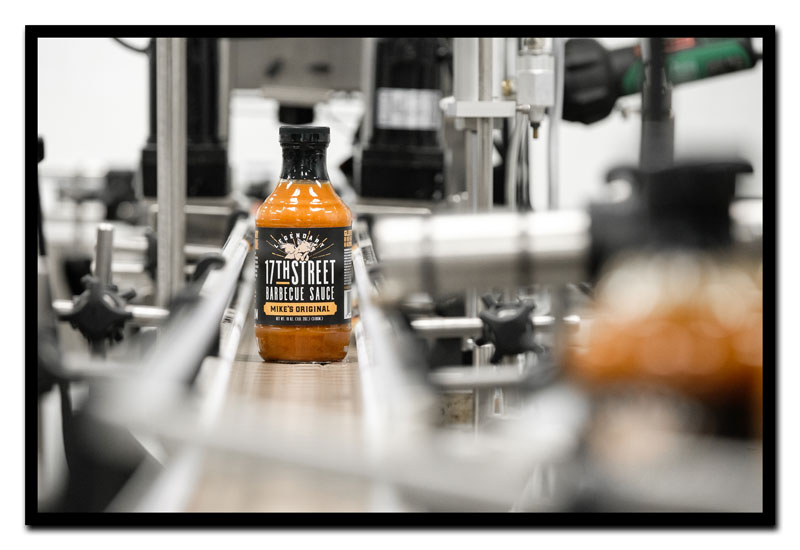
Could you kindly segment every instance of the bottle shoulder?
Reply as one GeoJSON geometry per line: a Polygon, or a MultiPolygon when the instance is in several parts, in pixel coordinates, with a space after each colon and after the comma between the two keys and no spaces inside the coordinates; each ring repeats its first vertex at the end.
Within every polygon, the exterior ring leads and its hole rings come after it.
{"type": "Polygon", "coordinates": [[[275,189],[260,206],[256,215],[256,225],[262,227],[337,227],[348,226],[352,224],[352,215],[349,208],[336,193],[330,183],[317,181],[309,182],[288,181],[280,180],[275,189]]]}

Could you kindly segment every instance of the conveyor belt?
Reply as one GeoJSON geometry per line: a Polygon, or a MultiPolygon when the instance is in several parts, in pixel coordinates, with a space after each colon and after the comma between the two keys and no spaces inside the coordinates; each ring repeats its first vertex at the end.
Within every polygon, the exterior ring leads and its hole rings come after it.
{"type": "MultiPolygon", "coordinates": [[[[205,455],[193,492],[187,502],[186,511],[277,512],[309,511],[367,511],[373,508],[374,492],[370,484],[364,480],[330,475],[290,465],[263,461],[216,452],[210,452],[205,455]]],[[[322,364],[284,364],[263,362],[257,353],[252,320],[245,325],[239,348],[228,380],[224,399],[251,404],[263,404],[296,407],[304,413],[280,419],[286,425],[297,423],[296,429],[301,430],[316,419],[321,421],[331,414],[353,419],[353,433],[357,435],[361,429],[362,400],[359,368],[355,345],[352,341],[349,352],[342,362],[322,364]]]]}
{"type": "Polygon", "coordinates": [[[228,394],[250,400],[268,400],[290,405],[309,406],[320,409],[321,413],[327,411],[334,411],[338,413],[358,415],[361,410],[360,381],[355,342],[351,343],[348,354],[342,362],[313,364],[265,363],[258,354],[252,320],[244,330],[238,353],[235,359],[228,387],[228,394]]]}

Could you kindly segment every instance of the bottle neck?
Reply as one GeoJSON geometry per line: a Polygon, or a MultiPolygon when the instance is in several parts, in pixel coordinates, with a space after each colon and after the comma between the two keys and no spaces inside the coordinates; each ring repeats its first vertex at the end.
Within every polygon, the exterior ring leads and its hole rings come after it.
{"type": "Polygon", "coordinates": [[[283,147],[283,162],[280,178],[288,180],[323,180],[328,181],[329,179],[326,167],[326,151],[324,147],[304,147],[300,148],[292,147],[283,147]]]}

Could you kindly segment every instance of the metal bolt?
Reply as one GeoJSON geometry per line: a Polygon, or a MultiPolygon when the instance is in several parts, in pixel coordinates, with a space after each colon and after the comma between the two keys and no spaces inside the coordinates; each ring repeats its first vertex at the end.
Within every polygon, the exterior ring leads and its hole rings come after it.
{"type": "Polygon", "coordinates": [[[514,82],[510,79],[504,79],[501,83],[501,89],[503,97],[511,97],[514,93],[514,82]]]}
{"type": "Polygon", "coordinates": [[[540,50],[544,48],[545,44],[545,39],[540,37],[536,38],[529,37],[531,38],[523,38],[523,45],[526,49],[535,50],[540,50]]]}

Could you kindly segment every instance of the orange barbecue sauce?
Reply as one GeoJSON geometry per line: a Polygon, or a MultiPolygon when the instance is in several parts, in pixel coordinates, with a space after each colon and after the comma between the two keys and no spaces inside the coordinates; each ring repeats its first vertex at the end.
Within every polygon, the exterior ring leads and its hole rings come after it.
{"type": "Polygon", "coordinates": [[[763,355],[762,340],[762,270],[746,264],[715,262],[709,259],[673,255],[624,261],[605,276],[598,285],[592,323],[568,350],[566,359],[573,377],[595,389],[630,382],[664,385],[709,402],[735,398],[747,403],[752,415],[754,433],[760,433],[761,427],[763,355]]]}
{"type": "MultiPolygon", "coordinates": [[[[340,361],[346,355],[351,331],[349,312],[340,323],[332,324],[331,319],[342,317],[342,311],[349,311],[349,303],[344,305],[339,286],[333,298],[334,284],[341,285],[342,265],[334,276],[331,243],[341,249],[350,247],[352,213],[334,190],[328,178],[325,166],[325,152],[329,139],[329,129],[321,127],[281,127],[281,136],[284,158],[282,175],[274,190],[256,212],[256,229],[261,235],[256,239],[261,249],[262,262],[272,259],[278,268],[286,266],[286,270],[276,269],[268,270],[267,280],[278,281],[272,288],[276,294],[257,301],[256,307],[269,311],[270,304],[291,304],[274,310],[283,312],[292,307],[292,311],[323,311],[316,317],[317,313],[303,313],[312,317],[268,317],[284,320],[285,324],[260,323],[257,310],[255,332],[260,356],[267,361],[306,362],[340,361]],[[302,289],[293,283],[324,283],[328,286],[309,286],[302,289]],[[308,268],[310,260],[318,262],[316,270],[308,268]],[[305,324],[296,324],[295,319],[306,319],[305,324]],[[262,250],[271,244],[268,253],[262,250]],[[262,235],[269,232],[269,240],[262,235]],[[319,324],[308,320],[318,319],[319,324]]],[[[349,259],[349,251],[346,256],[335,260],[345,264],[349,259]]]]}

